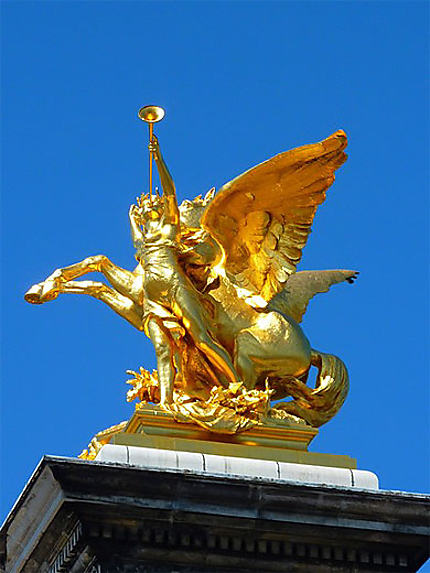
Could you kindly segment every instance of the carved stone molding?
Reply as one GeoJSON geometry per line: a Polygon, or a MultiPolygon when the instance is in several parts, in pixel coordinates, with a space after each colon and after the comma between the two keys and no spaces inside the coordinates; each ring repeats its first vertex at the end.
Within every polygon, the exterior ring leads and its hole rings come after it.
{"type": "Polygon", "coordinates": [[[1,530],[1,535],[6,548],[4,557],[6,573],[170,573],[293,572],[297,573],[386,572],[417,571],[428,557],[429,527],[429,496],[418,494],[277,481],[265,477],[197,474],[190,471],[138,467],[117,463],[91,462],[73,459],[46,457],[36,471],[1,530]]]}
{"type": "Polygon", "coordinates": [[[69,566],[76,556],[76,551],[78,543],[82,536],[82,524],[78,521],[72,531],[68,539],[62,548],[58,553],[49,569],[49,573],[62,573],[69,570],[69,566]]]}

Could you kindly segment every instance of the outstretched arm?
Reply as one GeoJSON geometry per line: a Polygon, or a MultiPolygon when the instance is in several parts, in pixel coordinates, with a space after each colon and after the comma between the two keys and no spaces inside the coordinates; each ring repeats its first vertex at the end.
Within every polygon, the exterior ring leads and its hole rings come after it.
{"type": "Polygon", "coordinates": [[[164,195],[165,209],[165,214],[171,224],[179,224],[179,213],[174,182],[161,153],[157,137],[153,134],[153,138],[149,145],[149,149],[154,155],[164,195]]]}

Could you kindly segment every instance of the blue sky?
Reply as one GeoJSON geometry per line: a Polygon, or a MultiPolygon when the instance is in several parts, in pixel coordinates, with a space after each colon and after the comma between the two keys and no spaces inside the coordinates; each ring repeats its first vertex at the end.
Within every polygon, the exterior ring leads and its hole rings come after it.
{"type": "Polygon", "coordinates": [[[148,340],[102,304],[80,296],[66,295],[39,308],[23,302],[23,292],[57,268],[102,252],[123,267],[132,268],[134,261],[127,216],[128,206],[147,186],[146,128],[136,117],[139,107],[152,102],[166,107],[167,115],[157,131],[181,199],[217,187],[252,166],[283,150],[320,140],[342,127],[349,136],[348,158],[318,215],[300,269],[353,268],[362,272],[355,286],[341,285],[311,301],[303,325],[313,347],[341,356],[350,370],[351,392],[339,416],[322,428],[311,450],[356,456],[360,468],[377,472],[383,488],[423,492],[429,490],[428,461],[429,416],[428,319],[428,3],[420,2],[19,2],[3,1],[2,81],[3,151],[2,192],[3,269],[2,354],[2,513],[7,512],[43,454],[76,456],[96,432],[131,416],[133,406],[125,402],[127,370],[155,366],[154,353],[148,340]]]}

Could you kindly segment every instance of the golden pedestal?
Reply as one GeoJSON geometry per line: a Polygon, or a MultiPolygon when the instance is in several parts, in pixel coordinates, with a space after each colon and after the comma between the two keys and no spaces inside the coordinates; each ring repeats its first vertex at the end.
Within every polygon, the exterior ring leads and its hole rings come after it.
{"type": "Polygon", "coordinates": [[[336,455],[308,452],[307,448],[312,440],[318,433],[318,429],[300,424],[271,425],[257,426],[249,430],[234,435],[209,432],[192,423],[180,423],[174,420],[173,416],[153,405],[139,404],[135,412],[128,422],[116,427],[116,431],[106,431],[97,436],[99,442],[120,445],[136,446],[179,451],[184,451],[238,457],[353,469],[357,467],[356,460],[346,455],[336,455]]]}

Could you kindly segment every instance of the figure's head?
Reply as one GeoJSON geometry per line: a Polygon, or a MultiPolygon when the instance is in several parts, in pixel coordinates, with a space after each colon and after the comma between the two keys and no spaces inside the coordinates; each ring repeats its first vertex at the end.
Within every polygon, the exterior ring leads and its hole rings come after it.
{"type": "Polygon", "coordinates": [[[199,229],[201,225],[201,219],[207,206],[213,198],[215,193],[215,188],[213,188],[207,192],[204,198],[200,195],[192,200],[184,200],[179,207],[181,222],[190,229],[199,229]]]}
{"type": "Polygon", "coordinates": [[[149,194],[142,194],[140,198],[138,198],[138,206],[140,207],[141,215],[141,222],[143,226],[147,221],[159,219],[161,218],[163,211],[163,203],[161,199],[158,195],[154,196],[151,198],[149,194]]]}

